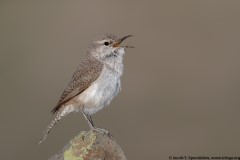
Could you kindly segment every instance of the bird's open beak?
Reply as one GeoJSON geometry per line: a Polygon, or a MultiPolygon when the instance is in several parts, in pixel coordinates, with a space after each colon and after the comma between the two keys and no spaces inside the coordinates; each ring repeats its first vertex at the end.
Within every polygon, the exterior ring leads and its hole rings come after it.
{"type": "Polygon", "coordinates": [[[114,49],[115,48],[119,46],[124,40],[132,36],[133,35],[128,35],[126,36],[125,36],[117,40],[116,43],[113,44],[114,49]]]}

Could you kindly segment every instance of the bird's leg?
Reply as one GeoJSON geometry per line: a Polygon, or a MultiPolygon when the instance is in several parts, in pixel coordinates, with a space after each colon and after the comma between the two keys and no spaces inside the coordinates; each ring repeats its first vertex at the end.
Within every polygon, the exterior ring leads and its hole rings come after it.
{"type": "Polygon", "coordinates": [[[89,127],[93,130],[100,132],[104,134],[108,134],[107,135],[112,137],[112,136],[107,130],[100,128],[95,127],[92,119],[90,115],[86,114],[82,109],[82,112],[85,118],[88,122],[89,127]]]}
{"type": "Polygon", "coordinates": [[[90,116],[87,114],[82,110],[81,110],[84,116],[87,121],[89,126],[91,129],[94,128],[94,124],[92,120],[91,116],[90,116]]]}

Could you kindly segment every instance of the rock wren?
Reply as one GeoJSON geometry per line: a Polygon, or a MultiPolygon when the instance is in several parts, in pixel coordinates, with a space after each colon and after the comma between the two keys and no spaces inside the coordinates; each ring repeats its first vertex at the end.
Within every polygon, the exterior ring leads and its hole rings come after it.
{"type": "Polygon", "coordinates": [[[109,104],[114,97],[119,93],[121,87],[121,83],[120,79],[123,73],[123,56],[125,52],[124,48],[129,46],[120,46],[121,42],[133,35],[129,35],[122,38],[118,38],[111,34],[102,34],[95,40],[91,43],[86,56],[82,61],[77,69],[74,73],[71,79],[66,88],[63,92],[61,97],[55,108],[53,108],[52,113],[56,113],[56,116],[48,126],[42,138],[39,143],[40,143],[45,139],[52,128],[62,117],[74,111],[81,111],[88,122],[91,129],[100,131],[101,132],[107,132],[106,130],[95,127],[93,122],[91,116],[109,104]]]}

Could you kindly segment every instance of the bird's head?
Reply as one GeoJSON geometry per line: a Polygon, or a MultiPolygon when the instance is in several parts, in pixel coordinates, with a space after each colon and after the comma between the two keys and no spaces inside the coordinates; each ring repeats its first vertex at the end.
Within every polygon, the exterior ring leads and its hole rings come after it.
{"type": "Polygon", "coordinates": [[[125,52],[124,53],[124,48],[128,46],[121,46],[121,43],[126,39],[129,37],[133,36],[132,35],[128,35],[121,38],[117,38],[115,35],[111,34],[102,34],[96,38],[91,44],[89,48],[88,53],[101,60],[106,60],[110,58],[115,58],[120,56],[122,57],[125,52]]]}

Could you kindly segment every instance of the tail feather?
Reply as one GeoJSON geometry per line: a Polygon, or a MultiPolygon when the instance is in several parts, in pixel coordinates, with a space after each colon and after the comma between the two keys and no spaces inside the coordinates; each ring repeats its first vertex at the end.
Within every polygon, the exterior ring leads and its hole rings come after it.
{"type": "Polygon", "coordinates": [[[46,130],[43,132],[43,136],[39,142],[40,145],[47,137],[54,125],[60,120],[62,116],[59,114],[51,121],[51,122],[48,126],[46,130]]]}
{"type": "Polygon", "coordinates": [[[39,142],[40,145],[47,137],[54,125],[64,116],[65,116],[71,112],[75,111],[73,109],[73,107],[69,106],[64,106],[66,107],[62,107],[62,109],[58,110],[56,117],[54,118],[48,126],[46,130],[43,132],[43,136],[41,140],[39,142]]]}

